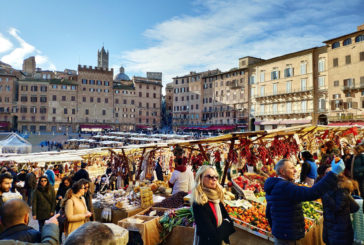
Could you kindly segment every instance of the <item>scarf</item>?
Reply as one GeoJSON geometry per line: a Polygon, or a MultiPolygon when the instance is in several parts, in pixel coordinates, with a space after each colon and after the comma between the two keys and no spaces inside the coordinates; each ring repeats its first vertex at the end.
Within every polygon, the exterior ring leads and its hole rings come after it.
{"type": "Polygon", "coordinates": [[[175,170],[177,170],[181,172],[185,172],[186,170],[186,165],[178,165],[180,166],[176,166],[175,170]]]}
{"type": "Polygon", "coordinates": [[[202,189],[206,195],[208,199],[208,201],[213,203],[215,208],[216,214],[217,215],[218,227],[221,225],[222,221],[222,215],[220,207],[220,197],[219,192],[213,189],[208,188],[204,187],[202,187],[202,189]]]}

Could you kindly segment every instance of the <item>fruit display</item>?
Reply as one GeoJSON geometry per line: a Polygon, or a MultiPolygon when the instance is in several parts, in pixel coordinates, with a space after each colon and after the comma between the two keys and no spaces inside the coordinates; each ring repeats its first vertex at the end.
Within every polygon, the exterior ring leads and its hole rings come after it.
{"type": "Polygon", "coordinates": [[[314,223],[315,222],[309,219],[305,218],[304,220],[305,222],[305,231],[308,232],[311,227],[312,227],[314,223]]]}
{"type": "Polygon", "coordinates": [[[178,192],[170,197],[165,199],[161,202],[154,205],[155,207],[172,208],[178,208],[182,206],[183,206],[184,202],[184,197],[189,193],[183,192],[178,192]]]}
{"type": "Polygon", "coordinates": [[[252,205],[253,206],[246,210],[240,207],[231,207],[227,205],[226,208],[230,216],[234,221],[236,223],[243,226],[243,227],[247,227],[254,231],[256,231],[262,234],[269,235],[270,235],[271,229],[269,225],[268,221],[265,216],[265,206],[261,204],[253,202],[251,202],[252,205]]]}
{"type": "Polygon", "coordinates": [[[250,190],[255,192],[259,192],[263,191],[263,182],[262,184],[263,179],[255,177],[260,175],[243,175],[245,176],[240,176],[232,180],[234,185],[236,185],[243,190],[250,190]]]}
{"type": "Polygon", "coordinates": [[[191,208],[182,208],[178,209],[173,209],[164,213],[163,217],[159,221],[162,226],[162,230],[161,237],[165,237],[168,233],[170,233],[175,226],[181,226],[192,227],[194,221],[191,208]]]}
{"type": "Polygon", "coordinates": [[[321,217],[320,210],[322,213],[322,207],[320,204],[313,202],[304,202],[302,203],[302,207],[304,215],[304,216],[308,218],[316,221],[317,222],[321,217]]]}

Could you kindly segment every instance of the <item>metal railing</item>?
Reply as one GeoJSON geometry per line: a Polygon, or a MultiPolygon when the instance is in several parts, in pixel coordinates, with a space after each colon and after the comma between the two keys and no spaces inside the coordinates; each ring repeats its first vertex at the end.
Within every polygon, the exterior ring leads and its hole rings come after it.
{"type": "Polygon", "coordinates": [[[275,111],[274,113],[274,111],[262,113],[257,113],[254,115],[259,116],[265,116],[278,115],[282,115],[299,114],[308,114],[313,112],[313,110],[309,109],[305,110],[299,110],[283,111],[275,111]]]}
{"type": "Polygon", "coordinates": [[[364,84],[360,84],[358,85],[352,84],[354,85],[344,86],[341,88],[344,90],[349,90],[360,89],[364,89],[364,84]]]}
{"type": "Polygon", "coordinates": [[[276,96],[280,96],[285,95],[299,93],[311,92],[314,89],[311,87],[307,87],[309,88],[301,89],[292,89],[289,91],[279,91],[266,94],[268,93],[263,94],[265,95],[259,95],[253,97],[260,99],[258,98],[260,98],[276,96]]]}
{"type": "Polygon", "coordinates": [[[364,115],[357,115],[347,114],[343,114],[339,116],[332,116],[328,117],[329,121],[346,121],[344,122],[349,121],[360,121],[364,120],[364,115]]]}

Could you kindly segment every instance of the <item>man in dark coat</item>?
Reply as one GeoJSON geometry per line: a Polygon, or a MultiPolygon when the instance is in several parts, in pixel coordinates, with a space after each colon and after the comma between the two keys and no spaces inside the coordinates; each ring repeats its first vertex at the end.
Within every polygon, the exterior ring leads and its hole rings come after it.
{"type": "Polygon", "coordinates": [[[272,229],[272,233],[275,238],[275,244],[296,244],[296,241],[304,237],[305,233],[305,226],[302,206],[301,202],[315,200],[322,196],[322,195],[336,186],[337,180],[337,175],[343,171],[345,167],[344,163],[341,159],[337,164],[333,159],[332,166],[332,170],[320,181],[311,188],[298,186],[293,183],[296,170],[293,164],[287,159],[282,159],[277,163],[275,168],[278,177],[268,178],[265,183],[264,188],[266,195],[267,205],[266,212],[266,216],[272,229]]]}
{"type": "MultiPolygon", "coordinates": [[[[7,172],[0,174],[0,218],[1,220],[2,213],[2,209],[4,205],[3,197],[3,193],[9,192],[11,188],[13,179],[11,174],[7,172]]],[[[1,233],[4,229],[4,227],[1,223],[0,225],[0,231],[1,233]]]]}
{"type": "Polygon", "coordinates": [[[24,186],[26,189],[28,197],[28,201],[27,202],[30,207],[32,204],[32,194],[36,187],[37,183],[36,175],[34,173],[32,168],[26,176],[25,182],[25,186],[24,186]]]}
{"type": "Polygon", "coordinates": [[[74,177],[73,178],[73,182],[76,182],[81,179],[85,179],[89,181],[90,181],[89,175],[86,169],[87,165],[87,163],[82,162],[81,165],[81,169],[75,173],[74,177]]]}
{"type": "Polygon", "coordinates": [[[29,222],[29,215],[30,209],[28,205],[23,201],[19,199],[15,199],[5,202],[3,209],[2,222],[5,226],[6,230],[0,234],[0,240],[15,240],[34,243],[41,241],[41,233],[38,231],[27,225],[29,222]]]}

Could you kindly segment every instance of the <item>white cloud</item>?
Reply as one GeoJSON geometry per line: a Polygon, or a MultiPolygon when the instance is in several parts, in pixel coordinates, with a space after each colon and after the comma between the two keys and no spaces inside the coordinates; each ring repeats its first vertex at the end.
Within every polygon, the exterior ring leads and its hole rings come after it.
{"type": "MultiPolygon", "coordinates": [[[[194,6],[199,15],[193,16],[178,16],[160,23],[145,31],[144,35],[148,42],[153,43],[147,48],[134,50],[123,53],[120,58],[126,66],[128,72],[163,71],[164,82],[170,82],[172,77],[183,75],[192,70],[200,71],[218,68],[222,70],[227,70],[238,65],[238,58],[249,55],[264,58],[270,58],[316,46],[321,46],[323,41],[337,35],[355,31],[352,18],[345,20],[348,16],[336,14],[342,9],[342,1],[334,0],[329,3],[309,1],[300,2],[280,0],[268,1],[255,0],[251,1],[235,0],[237,1],[199,0],[194,2],[194,6]],[[340,26],[333,26],[332,22],[341,23],[340,26]]],[[[346,7],[352,8],[361,3],[359,0],[346,2],[346,7]]]]}
{"type": "Polygon", "coordinates": [[[0,53],[5,52],[11,49],[13,45],[12,44],[8,39],[6,39],[0,32],[0,53]]]}
{"type": "MultiPolygon", "coordinates": [[[[2,61],[14,67],[14,68],[21,69],[22,65],[24,59],[29,57],[30,56],[35,56],[37,65],[41,65],[42,68],[49,69],[54,68],[55,71],[55,66],[50,62],[47,56],[43,56],[40,51],[20,37],[19,32],[20,31],[14,28],[10,28],[9,30],[9,34],[18,42],[18,46],[14,49],[12,49],[12,46],[5,51],[9,51],[11,52],[7,54],[2,57],[1,58],[2,61]]],[[[3,36],[0,36],[0,45],[1,43],[1,37],[3,36]]]]}

